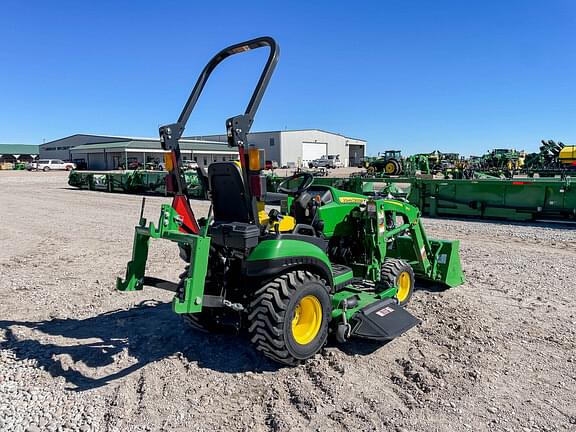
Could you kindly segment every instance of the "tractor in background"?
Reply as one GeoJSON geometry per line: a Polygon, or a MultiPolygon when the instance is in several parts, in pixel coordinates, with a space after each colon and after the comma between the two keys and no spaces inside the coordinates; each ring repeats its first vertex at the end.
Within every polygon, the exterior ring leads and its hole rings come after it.
{"type": "Polygon", "coordinates": [[[403,171],[403,159],[400,150],[387,150],[384,152],[379,152],[378,157],[370,161],[366,167],[369,173],[382,173],[388,175],[400,175],[403,171]]]}

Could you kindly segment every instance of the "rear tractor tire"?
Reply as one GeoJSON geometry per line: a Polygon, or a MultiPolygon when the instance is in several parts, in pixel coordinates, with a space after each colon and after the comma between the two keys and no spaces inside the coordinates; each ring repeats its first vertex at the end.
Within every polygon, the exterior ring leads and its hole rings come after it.
{"type": "Polygon", "coordinates": [[[318,276],[308,271],[296,270],[280,276],[265,284],[256,292],[253,300],[250,305],[250,312],[248,318],[249,331],[252,343],[266,356],[280,363],[288,365],[295,365],[315,355],[326,344],[332,308],[328,288],[323,280],[318,276]]]}
{"type": "Polygon", "coordinates": [[[400,306],[405,306],[410,300],[414,290],[415,278],[413,269],[405,260],[389,258],[385,260],[381,268],[381,278],[380,283],[385,288],[396,286],[398,289],[396,296],[400,306]]]}
{"type": "Polygon", "coordinates": [[[393,159],[390,159],[385,163],[384,168],[384,172],[387,174],[392,175],[396,175],[400,174],[401,170],[401,168],[400,164],[397,160],[393,159]]]}

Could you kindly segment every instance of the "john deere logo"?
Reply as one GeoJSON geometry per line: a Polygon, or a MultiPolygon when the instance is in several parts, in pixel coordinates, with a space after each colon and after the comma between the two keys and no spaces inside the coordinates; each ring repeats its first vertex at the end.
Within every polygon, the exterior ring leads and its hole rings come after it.
{"type": "Polygon", "coordinates": [[[342,203],[361,203],[366,200],[365,199],[360,197],[340,197],[339,200],[342,203]]]}

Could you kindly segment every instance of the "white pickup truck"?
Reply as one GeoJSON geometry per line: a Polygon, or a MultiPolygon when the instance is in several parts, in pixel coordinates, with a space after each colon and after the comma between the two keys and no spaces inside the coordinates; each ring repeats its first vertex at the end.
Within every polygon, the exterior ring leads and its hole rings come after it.
{"type": "Polygon", "coordinates": [[[318,168],[322,167],[329,168],[338,168],[343,167],[343,163],[339,160],[339,155],[325,155],[318,159],[312,160],[314,161],[309,162],[309,168],[318,168]]]}

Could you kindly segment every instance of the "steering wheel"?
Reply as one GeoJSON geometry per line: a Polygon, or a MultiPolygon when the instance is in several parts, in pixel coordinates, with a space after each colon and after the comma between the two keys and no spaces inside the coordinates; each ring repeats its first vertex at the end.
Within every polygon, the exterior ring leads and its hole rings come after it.
{"type": "Polygon", "coordinates": [[[297,196],[303,192],[309,189],[313,182],[314,178],[310,173],[304,172],[298,172],[287,178],[282,181],[277,187],[277,191],[283,193],[290,195],[297,196]],[[291,188],[286,187],[291,181],[301,179],[299,183],[295,186],[291,188]]]}

